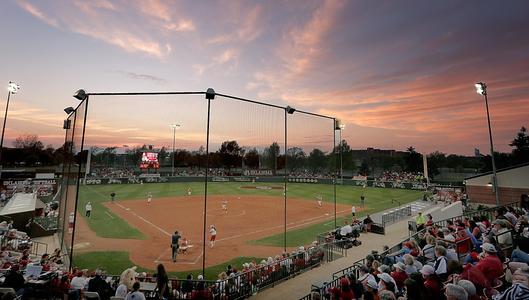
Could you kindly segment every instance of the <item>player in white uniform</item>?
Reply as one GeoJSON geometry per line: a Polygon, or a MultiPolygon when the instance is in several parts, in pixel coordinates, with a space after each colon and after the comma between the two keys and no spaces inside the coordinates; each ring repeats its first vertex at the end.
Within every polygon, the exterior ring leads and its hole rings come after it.
{"type": "Polygon", "coordinates": [[[187,190],[187,195],[190,196],[191,196],[192,192],[192,190],[189,186],[187,190]]]}
{"type": "Polygon", "coordinates": [[[222,201],[221,205],[222,209],[226,215],[228,212],[228,202],[229,201],[225,200],[223,201],[222,201]]]}
{"type": "Polygon", "coordinates": [[[320,194],[318,197],[317,195],[317,204],[319,208],[322,208],[322,204],[323,198],[320,194]]]}
{"type": "Polygon", "coordinates": [[[214,225],[210,225],[209,234],[210,232],[210,247],[212,248],[214,246],[216,238],[217,232],[216,227],[214,225]]]}
{"type": "Polygon", "coordinates": [[[150,205],[152,200],[152,194],[150,191],[147,195],[147,204],[150,205]]]}

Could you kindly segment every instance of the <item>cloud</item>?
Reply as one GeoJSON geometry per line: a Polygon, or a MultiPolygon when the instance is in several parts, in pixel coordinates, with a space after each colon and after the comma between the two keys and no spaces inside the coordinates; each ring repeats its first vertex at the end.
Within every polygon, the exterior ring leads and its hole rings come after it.
{"type": "Polygon", "coordinates": [[[59,27],[59,22],[55,19],[50,17],[43,13],[40,9],[24,0],[18,0],[17,2],[21,8],[30,14],[47,24],[54,27],[59,27]]]}
{"type": "Polygon", "coordinates": [[[259,5],[256,5],[248,11],[244,11],[242,19],[240,16],[241,13],[239,8],[235,10],[237,15],[236,20],[241,20],[240,22],[236,22],[233,24],[234,30],[227,34],[223,34],[215,36],[209,39],[206,43],[212,45],[216,44],[237,43],[247,43],[253,41],[262,34],[262,27],[261,20],[263,8],[259,5]]]}
{"type": "Polygon", "coordinates": [[[240,53],[238,49],[233,48],[229,48],[224,50],[218,54],[213,56],[208,64],[194,64],[192,67],[196,76],[201,76],[206,70],[222,66],[225,70],[232,71],[238,65],[240,53]]]}
{"type": "Polygon", "coordinates": [[[146,74],[137,73],[126,71],[118,71],[118,72],[127,77],[132,79],[143,80],[149,81],[162,84],[163,83],[167,83],[167,80],[163,78],[152,75],[146,74]]]}

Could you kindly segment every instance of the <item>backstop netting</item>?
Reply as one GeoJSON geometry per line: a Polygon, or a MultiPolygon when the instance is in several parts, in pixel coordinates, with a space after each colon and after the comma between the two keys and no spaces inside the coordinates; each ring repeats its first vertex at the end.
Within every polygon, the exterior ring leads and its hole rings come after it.
{"type": "Polygon", "coordinates": [[[71,156],[65,160],[61,203],[60,230],[64,247],[71,258],[71,267],[90,268],[102,267],[114,275],[135,264],[145,271],[155,270],[158,263],[163,263],[169,272],[203,273],[211,279],[229,264],[240,266],[247,262],[258,262],[310,245],[318,233],[334,229],[336,214],[343,213],[343,207],[336,207],[335,177],[337,172],[333,118],[298,111],[290,114],[283,107],[216,94],[214,100],[208,100],[203,92],[188,94],[156,95],[91,94],[70,117],[72,123],[65,140],[71,141],[71,156]],[[178,231],[180,248],[173,257],[172,237],[178,231]]]}

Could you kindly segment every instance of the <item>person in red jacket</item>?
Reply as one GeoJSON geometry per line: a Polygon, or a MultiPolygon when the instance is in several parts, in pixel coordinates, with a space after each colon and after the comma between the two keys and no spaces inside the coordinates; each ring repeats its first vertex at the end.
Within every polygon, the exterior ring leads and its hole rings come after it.
{"type": "Polygon", "coordinates": [[[335,295],[336,299],[345,300],[351,300],[355,299],[355,296],[351,288],[350,289],[350,284],[349,280],[345,277],[344,277],[340,279],[340,287],[336,287],[331,290],[331,294],[335,295]]]}
{"type": "Polygon", "coordinates": [[[484,274],[488,281],[491,286],[495,286],[494,281],[498,278],[503,275],[503,266],[500,260],[496,254],[496,249],[493,244],[487,243],[483,243],[482,248],[483,252],[482,253],[483,258],[477,263],[476,268],[480,270],[484,274]]]}
{"type": "Polygon", "coordinates": [[[403,289],[405,280],[408,279],[408,275],[405,271],[406,267],[403,262],[397,262],[399,263],[392,265],[395,267],[395,271],[391,272],[391,277],[395,280],[397,287],[399,291],[403,289]]]}

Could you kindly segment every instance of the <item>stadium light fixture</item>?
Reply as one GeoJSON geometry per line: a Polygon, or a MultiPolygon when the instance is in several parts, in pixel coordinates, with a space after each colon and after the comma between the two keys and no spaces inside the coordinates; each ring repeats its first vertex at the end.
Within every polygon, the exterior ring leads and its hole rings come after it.
{"type": "Polygon", "coordinates": [[[69,115],[70,114],[76,110],[72,107],[66,107],[64,110],[65,113],[69,115]]]}
{"type": "Polygon", "coordinates": [[[486,88],[487,88],[485,83],[479,82],[475,84],[476,92],[481,95],[486,95],[487,93],[486,88]]]}
{"type": "Polygon", "coordinates": [[[180,128],[181,126],[178,124],[173,123],[168,126],[173,129],[173,139],[172,156],[172,175],[174,178],[175,172],[174,162],[175,158],[175,148],[176,134],[176,130],[180,128]]]}
{"type": "Polygon", "coordinates": [[[8,95],[6,104],[5,115],[4,117],[2,131],[0,143],[0,175],[1,177],[2,167],[2,158],[3,146],[4,136],[6,125],[10,100],[10,96],[11,94],[15,94],[19,91],[20,87],[18,84],[12,81],[9,81],[7,89],[8,91],[8,95]]]}
{"type": "Polygon", "coordinates": [[[288,105],[285,109],[288,114],[292,114],[297,110],[294,108],[289,106],[288,105]]]}
{"type": "Polygon", "coordinates": [[[10,81],[8,85],[8,89],[9,93],[14,94],[16,94],[20,88],[20,87],[17,83],[10,81]]]}
{"type": "Polygon", "coordinates": [[[82,89],[80,89],[74,93],[73,97],[81,101],[82,101],[86,100],[88,96],[87,96],[85,91],[82,89]]]}
{"type": "Polygon", "coordinates": [[[477,94],[484,95],[485,101],[488,127],[490,147],[490,151],[492,163],[492,169],[493,173],[492,180],[492,188],[495,194],[496,205],[498,206],[500,205],[499,194],[499,190],[497,182],[497,175],[494,155],[494,151],[492,134],[491,127],[490,116],[489,112],[487,92],[487,88],[486,84],[482,82],[479,82],[475,84],[477,94]]]}

